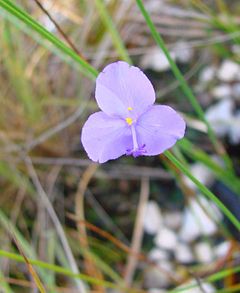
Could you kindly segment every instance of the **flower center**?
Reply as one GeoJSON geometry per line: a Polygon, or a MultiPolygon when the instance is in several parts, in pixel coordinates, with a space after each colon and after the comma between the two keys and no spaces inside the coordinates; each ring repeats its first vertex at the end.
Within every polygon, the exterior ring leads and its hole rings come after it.
{"type": "Polygon", "coordinates": [[[134,109],[132,107],[128,107],[127,109],[128,111],[132,111],[134,109]]]}
{"type": "Polygon", "coordinates": [[[129,126],[131,126],[133,122],[133,119],[131,117],[127,117],[125,120],[129,126]]]}
{"type": "Polygon", "coordinates": [[[127,149],[126,151],[126,155],[134,155],[132,156],[137,157],[143,155],[145,152],[146,154],[145,144],[144,144],[141,146],[139,146],[137,139],[137,137],[136,130],[134,125],[131,125],[131,130],[133,145],[133,149],[127,149]]]}

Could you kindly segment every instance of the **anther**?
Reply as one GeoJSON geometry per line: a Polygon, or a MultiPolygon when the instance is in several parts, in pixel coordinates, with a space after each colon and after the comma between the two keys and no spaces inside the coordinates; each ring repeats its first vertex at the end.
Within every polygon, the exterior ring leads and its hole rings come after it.
{"type": "Polygon", "coordinates": [[[128,117],[124,120],[128,123],[127,124],[131,126],[133,122],[132,118],[128,117]]]}

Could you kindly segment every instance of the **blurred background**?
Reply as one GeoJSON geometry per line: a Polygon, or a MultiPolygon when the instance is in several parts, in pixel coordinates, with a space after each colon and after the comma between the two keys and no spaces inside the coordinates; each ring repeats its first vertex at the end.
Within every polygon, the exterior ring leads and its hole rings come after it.
{"type": "Polygon", "coordinates": [[[0,292],[86,292],[204,292],[240,292],[239,274],[240,268],[239,247],[240,233],[217,207],[215,203],[204,196],[201,191],[164,156],[131,158],[125,157],[100,165],[93,164],[88,158],[80,142],[81,129],[88,116],[98,109],[94,96],[96,74],[109,63],[118,60],[125,60],[141,68],[152,82],[156,91],[157,103],[170,105],[184,116],[188,126],[186,137],[173,148],[172,152],[204,186],[211,190],[222,203],[240,221],[240,164],[240,3],[236,0],[154,0],[142,1],[158,32],[162,36],[171,57],[177,65],[190,86],[216,136],[217,143],[212,144],[205,125],[180,87],[181,83],[173,74],[166,56],[156,43],[137,2],[133,0],[67,0],[15,0],[0,0],[0,9],[0,174],[0,292]],[[51,33],[47,38],[43,28],[51,33]],[[92,65],[88,72],[87,63],[92,65]]]}

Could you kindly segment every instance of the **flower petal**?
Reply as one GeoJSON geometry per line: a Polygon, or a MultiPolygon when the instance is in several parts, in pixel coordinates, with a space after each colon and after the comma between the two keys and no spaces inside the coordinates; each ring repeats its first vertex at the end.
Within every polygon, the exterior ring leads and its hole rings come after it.
{"type": "Polygon", "coordinates": [[[171,107],[162,105],[154,105],[140,117],[136,126],[137,137],[139,145],[144,145],[146,151],[143,155],[147,156],[156,155],[162,153],[166,150],[174,145],[176,141],[180,139],[184,136],[186,124],[182,117],[174,111],[171,107]]]}
{"type": "Polygon", "coordinates": [[[131,133],[130,129],[124,120],[117,118],[113,118],[100,111],[91,115],[83,126],[81,138],[82,143],[90,159],[96,162],[103,163],[109,160],[118,158],[126,153],[127,149],[132,148],[132,140],[131,133]]]}
{"type": "Polygon", "coordinates": [[[102,111],[109,115],[117,115],[123,117],[127,117],[128,113],[128,109],[131,108],[136,118],[142,113],[151,105],[155,102],[155,93],[153,87],[151,83],[144,73],[138,68],[134,66],[131,66],[127,63],[122,61],[118,61],[107,66],[99,75],[96,82],[96,99],[98,104],[102,111]]]}

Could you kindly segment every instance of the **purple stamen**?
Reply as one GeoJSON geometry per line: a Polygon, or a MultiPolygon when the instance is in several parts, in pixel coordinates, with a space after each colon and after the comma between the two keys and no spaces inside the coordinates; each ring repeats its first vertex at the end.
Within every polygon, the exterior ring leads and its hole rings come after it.
{"type": "Polygon", "coordinates": [[[131,155],[136,158],[137,157],[145,154],[146,152],[145,146],[146,146],[145,144],[143,145],[137,149],[127,149],[126,151],[126,155],[131,155]]]}

